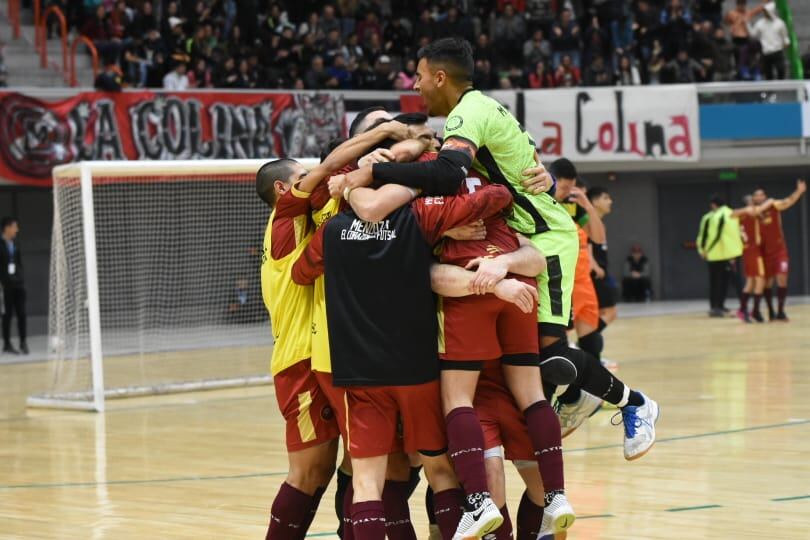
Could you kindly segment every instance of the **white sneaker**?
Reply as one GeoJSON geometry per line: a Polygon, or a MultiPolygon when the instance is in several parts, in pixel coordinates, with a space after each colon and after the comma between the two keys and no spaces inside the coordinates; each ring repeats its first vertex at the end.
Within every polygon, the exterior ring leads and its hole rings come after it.
{"type": "Polygon", "coordinates": [[[615,419],[621,413],[621,422],[624,426],[624,456],[626,460],[634,460],[642,457],[648,452],[655,442],[655,426],[660,413],[658,404],[643,393],[644,403],[640,406],[626,406],[612,418],[612,424],[618,425],[615,419]]]}
{"type": "Polygon", "coordinates": [[[558,401],[555,404],[555,409],[559,417],[561,428],[561,437],[564,438],[572,433],[589,417],[596,413],[602,405],[603,401],[599,398],[581,389],[580,398],[572,404],[565,404],[558,401]]]}
{"type": "Polygon", "coordinates": [[[544,509],[544,513],[538,538],[548,535],[553,535],[565,531],[572,526],[576,518],[576,516],[573,509],[564,493],[558,493],[544,509]]]}
{"type": "Polygon", "coordinates": [[[503,523],[504,519],[499,510],[490,497],[487,496],[478,508],[474,511],[465,511],[461,519],[452,540],[476,540],[497,529],[503,523]]]}

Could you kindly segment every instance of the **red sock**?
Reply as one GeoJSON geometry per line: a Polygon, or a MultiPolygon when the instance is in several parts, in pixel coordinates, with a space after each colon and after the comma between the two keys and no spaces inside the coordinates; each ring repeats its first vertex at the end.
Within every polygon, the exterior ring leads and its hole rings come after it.
{"type": "Polygon", "coordinates": [[[350,480],[345,492],[343,503],[343,533],[342,540],[355,540],[352,522],[353,486],[350,480]]]}
{"type": "Polygon", "coordinates": [[[462,516],[462,507],[464,500],[464,494],[461,489],[457,488],[439,492],[433,494],[434,512],[436,522],[442,534],[442,538],[446,540],[452,539],[454,535],[462,516]]]}
{"type": "Polygon", "coordinates": [[[564,489],[564,476],[560,426],[558,418],[547,400],[541,400],[529,406],[524,412],[525,419],[535,452],[544,487],[546,493],[564,489]]]}
{"type": "Polygon", "coordinates": [[[777,287],[778,309],[778,314],[784,314],[784,309],[786,300],[787,292],[787,287],[777,287]]]}
{"type": "Polygon", "coordinates": [[[411,521],[408,502],[408,496],[410,489],[410,481],[389,481],[385,482],[384,488],[382,496],[385,514],[385,529],[388,540],[416,540],[417,538],[411,521]]]}
{"type": "Polygon", "coordinates": [[[383,502],[380,500],[376,501],[365,501],[352,504],[351,511],[352,526],[355,540],[385,540],[386,534],[386,522],[383,502]]]}
{"type": "Polygon", "coordinates": [[[285,482],[281,486],[272,505],[269,525],[266,535],[266,540],[297,540],[301,535],[301,528],[308,516],[313,497],[304,493],[285,482]]]}
{"type": "Polygon", "coordinates": [[[517,515],[517,533],[516,540],[536,540],[538,536],[542,521],[544,508],[533,503],[526,492],[524,491],[519,507],[517,515]]]}
{"type": "Polygon", "coordinates": [[[509,514],[508,509],[506,503],[504,506],[499,509],[504,519],[503,523],[499,528],[494,531],[495,536],[494,540],[513,540],[513,528],[511,520],[509,514]]]}
{"type": "Polygon", "coordinates": [[[319,487],[313,495],[311,500],[309,512],[302,524],[300,533],[299,540],[303,540],[316,514],[322,497],[325,491],[326,487],[319,487]]]}
{"type": "Polygon", "coordinates": [[[484,440],[480,424],[477,415],[472,407],[457,407],[446,416],[448,443],[448,453],[460,482],[467,496],[478,493],[488,492],[486,472],[483,453],[484,440]]]}

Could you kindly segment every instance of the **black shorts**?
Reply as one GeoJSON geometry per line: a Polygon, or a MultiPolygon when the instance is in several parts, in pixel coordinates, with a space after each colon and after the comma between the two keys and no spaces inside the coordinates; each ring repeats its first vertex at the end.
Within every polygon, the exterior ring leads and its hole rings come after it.
{"type": "Polygon", "coordinates": [[[606,274],[605,278],[601,279],[596,278],[592,278],[600,309],[603,308],[608,308],[616,306],[618,298],[618,287],[612,276],[606,274]]]}

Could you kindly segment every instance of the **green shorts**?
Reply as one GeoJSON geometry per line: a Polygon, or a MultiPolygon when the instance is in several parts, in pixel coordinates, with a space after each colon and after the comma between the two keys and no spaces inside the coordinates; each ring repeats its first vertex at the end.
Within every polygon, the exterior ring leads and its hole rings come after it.
{"type": "Polygon", "coordinates": [[[576,266],[579,253],[579,240],[577,232],[573,231],[549,231],[529,237],[531,241],[545,256],[547,263],[546,270],[537,276],[539,301],[538,306],[538,322],[542,324],[553,324],[567,327],[570,321],[573,290],[576,266]]]}

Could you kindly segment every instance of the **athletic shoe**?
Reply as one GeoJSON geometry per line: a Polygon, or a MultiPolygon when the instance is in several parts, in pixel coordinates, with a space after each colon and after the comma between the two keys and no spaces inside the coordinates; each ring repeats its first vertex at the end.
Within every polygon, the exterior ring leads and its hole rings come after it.
{"type": "Polygon", "coordinates": [[[717,309],[711,309],[709,313],[709,317],[714,318],[723,318],[725,317],[725,313],[723,310],[717,309]]]}
{"type": "Polygon", "coordinates": [[[504,519],[499,510],[490,497],[487,496],[479,506],[474,510],[464,512],[452,540],[469,540],[478,539],[495,530],[503,523],[504,519]]]}
{"type": "Polygon", "coordinates": [[[621,422],[624,426],[624,456],[626,460],[634,460],[640,458],[648,452],[655,442],[655,427],[660,411],[657,403],[642,393],[645,402],[640,406],[626,406],[610,420],[613,425],[619,425],[615,420],[621,414],[621,422]]]}
{"type": "Polygon", "coordinates": [[[429,535],[428,540],[442,540],[441,532],[437,524],[429,524],[429,535]]]}
{"type": "Polygon", "coordinates": [[[752,312],[751,315],[751,319],[757,323],[764,323],[765,321],[761,313],[759,312],[752,312]]]}
{"type": "Polygon", "coordinates": [[[14,354],[19,354],[19,350],[18,352],[11,344],[6,344],[3,349],[3,353],[14,354]]]}
{"type": "Polygon", "coordinates": [[[21,342],[20,347],[20,353],[24,355],[28,355],[29,353],[29,349],[26,342],[21,342]]]}
{"type": "Polygon", "coordinates": [[[551,535],[567,530],[574,522],[576,518],[574,511],[564,493],[556,493],[550,503],[545,506],[540,529],[538,536],[551,535]]]}
{"type": "Polygon", "coordinates": [[[565,404],[558,401],[555,404],[555,409],[559,417],[562,438],[566,437],[572,433],[589,417],[596,413],[602,405],[603,400],[583,390],[581,390],[579,399],[575,402],[570,404],[565,404]]]}
{"type": "Polygon", "coordinates": [[[571,384],[576,379],[577,373],[576,367],[571,360],[562,356],[553,356],[540,362],[541,374],[543,381],[553,385],[560,386],[571,384]]]}
{"type": "Polygon", "coordinates": [[[736,313],[737,318],[746,323],[750,323],[752,322],[747,312],[746,312],[742,310],[738,310],[736,313]]]}
{"type": "Polygon", "coordinates": [[[789,318],[787,316],[784,312],[780,312],[775,316],[774,320],[778,322],[789,322],[789,318]]]}

